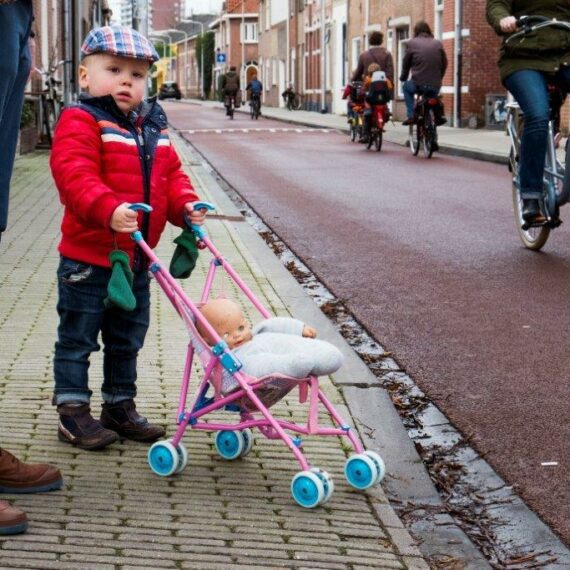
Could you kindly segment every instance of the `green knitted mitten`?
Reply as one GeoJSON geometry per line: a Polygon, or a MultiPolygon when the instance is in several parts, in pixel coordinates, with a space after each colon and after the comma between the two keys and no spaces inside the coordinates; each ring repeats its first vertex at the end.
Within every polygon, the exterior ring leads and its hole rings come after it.
{"type": "Polygon", "coordinates": [[[116,306],[127,311],[131,311],[135,309],[136,305],[136,299],[133,293],[132,288],[134,276],[129,264],[129,257],[124,251],[118,250],[113,250],[109,255],[109,259],[112,265],[112,273],[107,287],[108,297],[103,301],[106,307],[116,306]]]}
{"type": "Polygon", "coordinates": [[[184,230],[177,238],[173,240],[177,245],[170,263],[169,271],[173,277],[181,279],[188,278],[195,267],[198,257],[198,252],[196,236],[190,230],[184,230]]]}

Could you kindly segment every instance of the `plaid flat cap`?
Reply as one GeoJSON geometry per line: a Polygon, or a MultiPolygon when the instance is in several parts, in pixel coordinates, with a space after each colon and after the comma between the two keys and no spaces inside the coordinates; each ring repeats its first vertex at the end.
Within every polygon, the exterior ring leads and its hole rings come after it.
{"type": "Polygon", "coordinates": [[[81,54],[82,58],[97,53],[105,53],[119,56],[145,60],[152,64],[160,59],[152,43],[145,37],[135,30],[126,26],[114,25],[112,26],[105,26],[91,30],[87,35],[81,48],[81,54]]]}

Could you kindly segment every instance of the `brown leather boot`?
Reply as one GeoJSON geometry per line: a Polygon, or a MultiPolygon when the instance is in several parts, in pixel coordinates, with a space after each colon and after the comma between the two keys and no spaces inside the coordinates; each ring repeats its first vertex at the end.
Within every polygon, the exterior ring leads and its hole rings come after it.
{"type": "Polygon", "coordinates": [[[124,438],[142,442],[151,442],[165,435],[165,429],[161,426],[149,423],[146,418],[138,414],[134,400],[130,399],[114,404],[109,404],[105,403],[102,405],[101,424],[107,428],[111,429],[124,438]]]}
{"type": "Polygon", "coordinates": [[[58,468],[49,464],[27,464],[20,461],[13,455],[4,449],[0,448],[0,492],[15,493],[31,493],[42,492],[60,489],[63,484],[62,476],[58,468]]]}
{"type": "Polygon", "coordinates": [[[89,404],[72,402],[58,405],[57,410],[60,415],[58,430],[58,439],[85,450],[96,450],[101,449],[118,440],[118,435],[113,431],[107,429],[91,416],[89,404]]]}
{"type": "Polygon", "coordinates": [[[22,533],[26,531],[28,525],[27,518],[25,513],[13,507],[7,501],[0,501],[0,536],[5,535],[9,535],[22,533]]]}

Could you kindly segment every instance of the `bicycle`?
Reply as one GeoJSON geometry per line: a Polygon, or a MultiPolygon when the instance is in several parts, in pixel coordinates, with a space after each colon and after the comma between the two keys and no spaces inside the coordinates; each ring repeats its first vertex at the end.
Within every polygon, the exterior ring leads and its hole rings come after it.
{"type": "Polygon", "coordinates": [[[414,112],[414,121],[409,127],[409,144],[410,150],[415,157],[419,154],[420,147],[423,147],[424,155],[428,159],[432,157],[434,151],[438,148],[437,139],[437,134],[436,115],[435,110],[441,103],[438,95],[425,95],[420,93],[415,95],[414,112]]]}
{"type": "Polygon", "coordinates": [[[39,93],[40,99],[40,119],[41,129],[40,136],[47,148],[51,148],[53,140],[53,134],[57,120],[60,114],[62,106],[61,97],[57,90],[62,84],[62,81],[55,79],[55,75],[59,67],[64,64],[70,62],[67,60],[61,60],[56,64],[48,67],[48,71],[37,68],[33,69],[45,79],[44,84],[44,89],[39,93]]]}
{"type": "Polygon", "coordinates": [[[367,149],[371,149],[374,144],[375,150],[379,152],[382,147],[384,126],[389,117],[389,111],[387,105],[382,104],[372,105],[372,112],[370,132],[368,135],[367,149]]]}
{"type": "Polygon", "coordinates": [[[252,94],[250,101],[250,115],[252,120],[257,120],[261,114],[260,110],[261,106],[260,96],[257,94],[252,94]]]}
{"type": "Polygon", "coordinates": [[[356,142],[356,141],[361,139],[363,135],[363,115],[364,107],[361,105],[354,105],[352,111],[352,116],[350,120],[350,137],[352,142],[356,142]]]}
{"type": "Polygon", "coordinates": [[[294,110],[300,110],[303,104],[302,95],[297,92],[288,92],[285,97],[286,108],[291,111],[294,110]]]}
{"type": "MultiPolygon", "coordinates": [[[[534,251],[540,250],[546,242],[552,230],[556,228],[562,223],[559,217],[559,208],[570,200],[570,173],[561,163],[557,156],[557,150],[560,140],[559,126],[560,118],[560,110],[567,93],[553,80],[548,82],[548,89],[550,109],[550,117],[548,125],[548,139],[543,181],[543,194],[540,200],[541,217],[530,224],[522,216],[523,204],[520,195],[519,165],[521,138],[524,122],[524,117],[519,106],[511,96],[507,106],[507,131],[511,144],[508,167],[512,175],[512,194],[516,225],[520,237],[525,247],[534,251]]],[[[523,16],[517,20],[517,26],[522,29],[508,38],[507,43],[515,38],[526,35],[537,29],[550,26],[562,28],[570,32],[570,23],[553,20],[539,16],[523,16]]],[[[565,164],[570,164],[569,152],[570,148],[567,140],[565,151],[565,164]]]]}
{"type": "Polygon", "coordinates": [[[232,121],[234,119],[234,115],[236,103],[236,96],[234,95],[227,95],[226,98],[225,106],[226,108],[227,114],[232,121]]]}

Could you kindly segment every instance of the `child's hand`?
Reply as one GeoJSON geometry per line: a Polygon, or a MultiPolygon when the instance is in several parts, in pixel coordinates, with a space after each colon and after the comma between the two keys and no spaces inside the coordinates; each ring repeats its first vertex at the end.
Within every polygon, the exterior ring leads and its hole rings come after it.
{"type": "Polygon", "coordinates": [[[189,218],[191,223],[197,225],[202,225],[204,222],[206,217],[207,211],[205,208],[198,210],[194,210],[194,202],[189,202],[184,205],[185,212],[189,218]]]}
{"type": "Polygon", "coordinates": [[[316,338],[317,334],[317,330],[313,328],[305,325],[302,332],[302,336],[308,338],[316,338]]]}
{"type": "Polygon", "coordinates": [[[116,208],[111,217],[110,225],[113,230],[120,233],[131,233],[138,230],[138,216],[136,212],[128,208],[129,203],[124,203],[116,208]]]}

